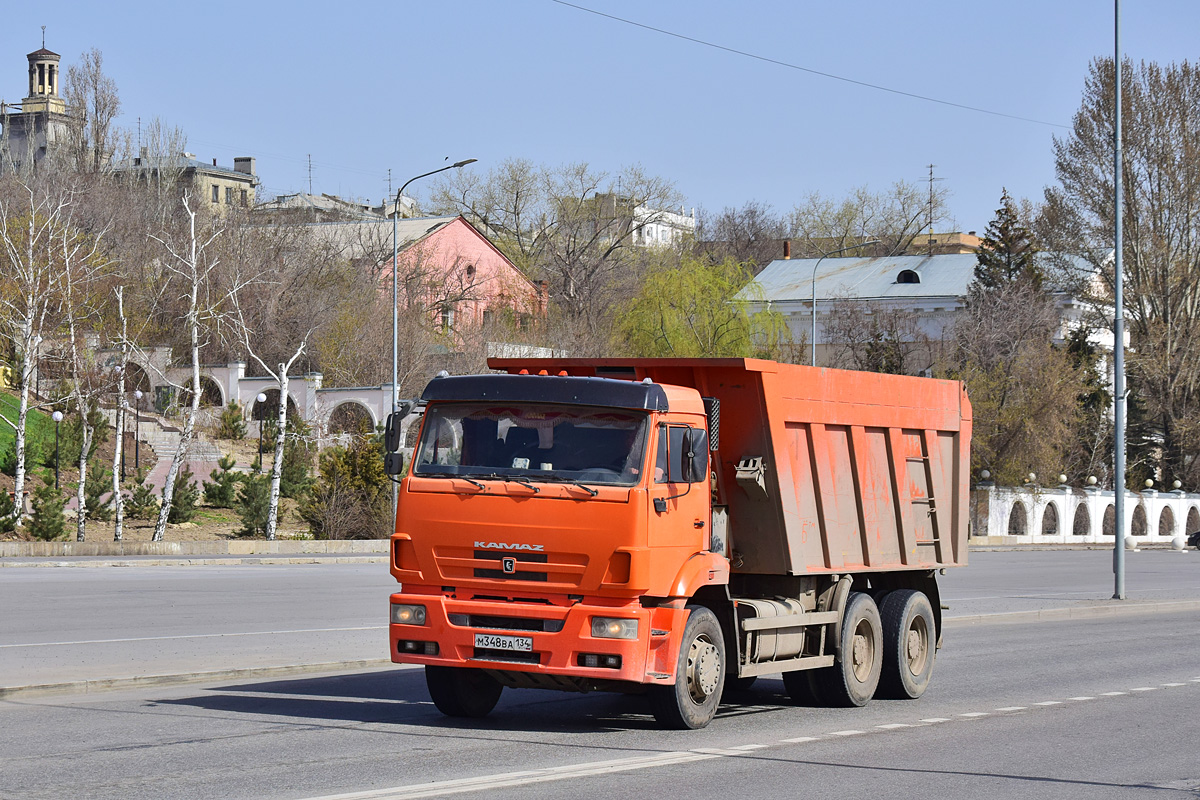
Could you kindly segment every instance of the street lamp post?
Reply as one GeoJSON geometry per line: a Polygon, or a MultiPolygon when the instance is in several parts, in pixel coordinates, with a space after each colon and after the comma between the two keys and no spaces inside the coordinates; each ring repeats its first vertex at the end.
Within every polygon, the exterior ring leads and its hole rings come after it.
{"type": "Polygon", "coordinates": [[[418,175],[406,181],[400,188],[395,197],[393,212],[393,259],[392,270],[393,274],[392,287],[393,291],[392,304],[392,389],[391,408],[394,412],[398,405],[398,260],[398,220],[400,199],[405,189],[415,181],[441,172],[475,163],[477,159],[471,158],[418,175]]]}
{"type": "Polygon", "coordinates": [[[824,253],[820,256],[813,268],[812,279],[812,289],[811,306],[812,318],[811,341],[811,365],[815,367],[816,337],[816,320],[817,316],[816,299],[816,278],[817,270],[821,262],[827,257],[851,250],[877,244],[880,240],[872,240],[824,253]]]}
{"type": "Polygon", "coordinates": [[[52,418],[55,423],[55,489],[59,490],[59,474],[60,470],[59,459],[59,427],[64,415],[57,410],[52,413],[52,418]]]}
{"type": "Polygon", "coordinates": [[[136,407],[135,426],[135,472],[140,471],[140,454],[139,450],[140,434],[140,421],[141,401],[144,393],[140,390],[135,390],[134,394],[136,407]]]}
{"type": "Polygon", "coordinates": [[[266,394],[259,392],[256,397],[255,415],[259,418],[258,467],[260,473],[263,472],[263,436],[264,416],[262,408],[262,404],[266,402],[267,398],[266,394]]]}

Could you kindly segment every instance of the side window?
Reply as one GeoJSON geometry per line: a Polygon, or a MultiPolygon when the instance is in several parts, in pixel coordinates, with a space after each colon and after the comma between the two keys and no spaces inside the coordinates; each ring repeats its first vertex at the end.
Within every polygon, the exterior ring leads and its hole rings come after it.
{"type": "Polygon", "coordinates": [[[669,430],[668,426],[664,425],[660,425],[658,431],[658,439],[656,460],[654,477],[655,483],[666,483],[668,479],[668,452],[669,430]]]}

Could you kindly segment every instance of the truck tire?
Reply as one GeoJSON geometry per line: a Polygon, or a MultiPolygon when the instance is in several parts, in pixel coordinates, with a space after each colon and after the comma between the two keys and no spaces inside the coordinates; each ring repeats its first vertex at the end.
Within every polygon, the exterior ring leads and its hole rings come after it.
{"type": "Polygon", "coordinates": [[[832,667],[813,671],[812,686],[818,701],[825,705],[840,707],[862,707],[875,695],[881,676],[883,648],[882,626],[879,610],[871,596],[860,592],[852,592],[849,596],[843,615],[839,634],[840,654],[832,667]]]}
{"type": "Polygon", "coordinates": [[[888,594],[880,609],[883,632],[883,664],[879,692],[880,696],[897,699],[917,699],[924,693],[930,681],[935,659],[935,624],[932,606],[924,593],[913,590],[897,590],[888,594]]]}
{"type": "Polygon", "coordinates": [[[727,668],[723,633],[717,619],[710,609],[700,606],[689,606],[689,614],[682,639],[676,670],[676,682],[670,686],[657,685],[648,687],[648,696],[654,716],[662,727],[675,729],[698,729],[707,726],[714,717],[720,702],[727,668]]]}
{"type": "Polygon", "coordinates": [[[427,687],[434,704],[443,714],[453,717],[481,718],[487,716],[496,705],[504,687],[484,671],[479,669],[426,665],[425,672],[427,687]]]}

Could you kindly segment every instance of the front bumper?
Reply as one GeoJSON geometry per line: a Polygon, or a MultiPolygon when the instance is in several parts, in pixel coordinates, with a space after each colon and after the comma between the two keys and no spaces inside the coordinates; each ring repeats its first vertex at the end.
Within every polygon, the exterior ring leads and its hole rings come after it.
{"type": "Polygon", "coordinates": [[[665,607],[645,608],[638,604],[624,604],[576,602],[562,605],[524,601],[463,600],[448,596],[401,593],[391,595],[391,603],[426,606],[425,624],[389,624],[390,651],[392,662],[527,672],[550,676],[639,683],[674,683],[680,635],[688,613],[682,608],[665,607]],[[592,617],[634,619],[638,621],[638,639],[612,639],[591,636],[592,617]],[[476,633],[528,637],[533,640],[531,652],[505,652],[476,648],[476,633]],[[585,666],[589,655],[604,663],[604,656],[619,656],[619,666],[585,666]]]}

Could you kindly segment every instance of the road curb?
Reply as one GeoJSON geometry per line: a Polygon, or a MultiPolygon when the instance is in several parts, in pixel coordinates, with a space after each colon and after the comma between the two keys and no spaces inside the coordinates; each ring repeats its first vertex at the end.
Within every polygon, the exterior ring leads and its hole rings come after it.
{"type": "MultiPolygon", "coordinates": [[[[234,669],[146,676],[85,680],[20,686],[0,687],[0,701],[18,697],[65,693],[88,694],[134,688],[295,676],[324,672],[337,672],[394,667],[398,669],[414,669],[419,665],[397,665],[386,658],[234,669]]],[[[1115,601],[1111,604],[951,617],[944,617],[943,627],[954,628],[991,624],[1013,624],[1081,619],[1200,610],[1200,600],[1144,602],[1115,601]]]]}
{"type": "Polygon", "coordinates": [[[314,554],[305,556],[265,556],[194,558],[187,557],[110,559],[90,557],[86,560],[66,561],[49,558],[33,560],[10,561],[0,558],[0,568],[35,568],[58,567],[86,568],[91,567],[135,567],[276,565],[328,564],[388,564],[388,556],[353,555],[323,556],[314,554]]]}
{"type": "Polygon", "coordinates": [[[19,696],[72,693],[77,694],[87,694],[133,688],[180,685],[194,683],[295,676],[323,672],[337,672],[380,668],[390,666],[402,669],[411,666],[393,664],[389,659],[365,659],[359,660],[311,664],[217,670],[199,672],[84,680],[20,686],[0,687],[0,700],[12,699],[19,696]]]}
{"type": "Polygon", "coordinates": [[[964,627],[987,624],[1007,624],[1027,622],[1057,621],[1092,618],[1200,610],[1200,599],[1192,600],[1143,602],[1111,600],[1109,604],[1047,609],[1027,611],[972,615],[943,618],[943,627],[964,627]]]}

